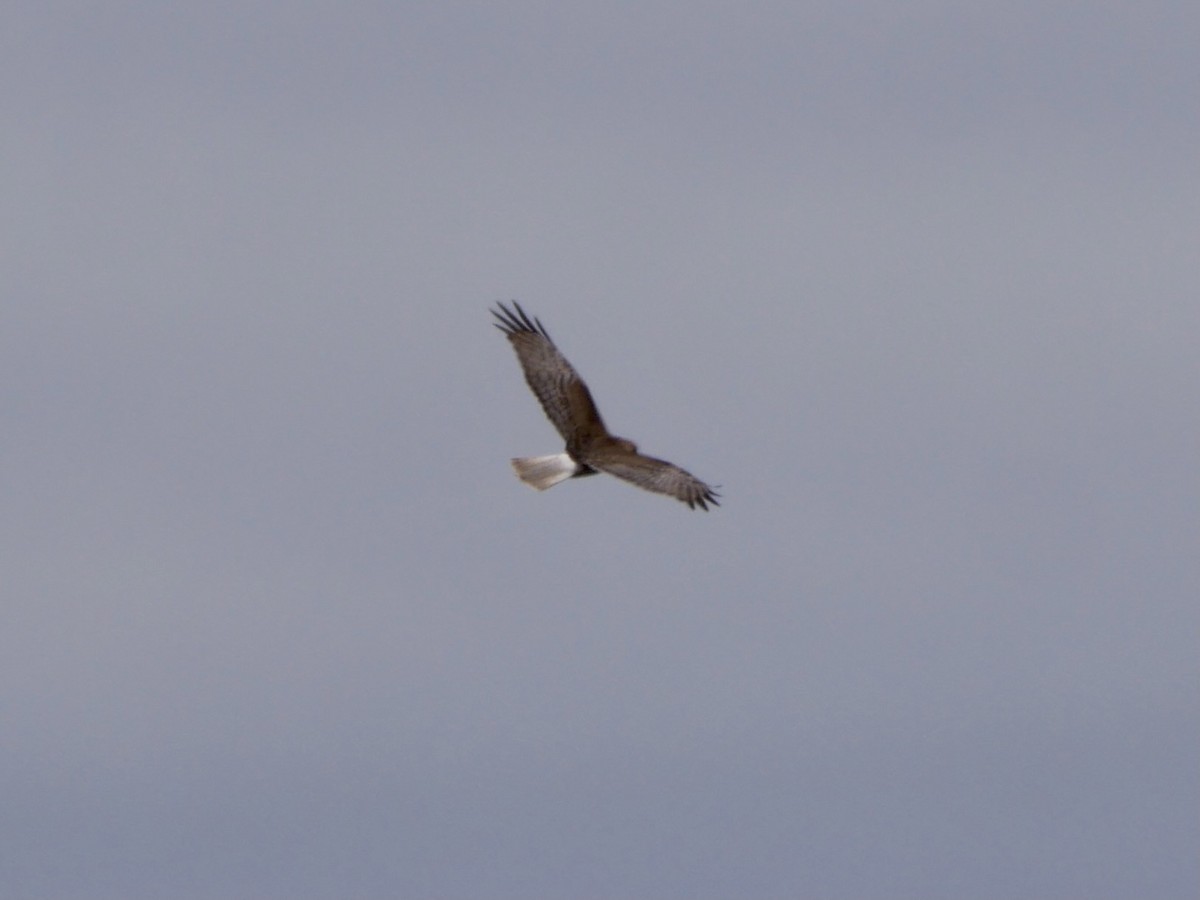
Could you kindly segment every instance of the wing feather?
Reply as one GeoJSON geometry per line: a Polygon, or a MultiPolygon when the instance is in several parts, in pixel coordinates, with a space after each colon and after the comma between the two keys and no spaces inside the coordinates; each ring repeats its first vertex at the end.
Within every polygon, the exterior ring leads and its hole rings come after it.
{"type": "Polygon", "coordinates": [[[630,482],[646,490],[672,496],[684,502],[691,508],[698,507],[707,512],[707,504],[719,506],[717,489],[703,482],[680,467],[666,461],[626,450],[617,445],[608,445],[595,448],[582,460],[588,465],[598,470],[630,482]]]}
{"type": "Polygon", "coordinates": [[[566,358],[556,347],[540,320],[532,318],[514,301],[512,311],[501,302],[493,313],[497,320],[496,326],[506,334],[516,353],[528,384],[547,416],[569,445],[583,445],[596,438],[607,434],[603,421],[586,385],[566,358]]]}

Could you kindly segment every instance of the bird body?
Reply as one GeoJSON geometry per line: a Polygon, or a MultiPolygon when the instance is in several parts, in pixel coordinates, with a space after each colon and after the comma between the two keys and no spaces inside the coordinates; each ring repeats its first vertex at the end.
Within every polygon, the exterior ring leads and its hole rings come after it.
{"type": "Polygon", "coordinates": [[[514,458],[511,463],[521,480],[539,490],[545,490],[567,479],[604,472],[635,484],[647,490],[676,497],[692,508],[708,509],[707,504],[719,505],[716,490],[674,464],[641,454],[633,442],[609,433],[586,385],[556,346],[539,319],[532,318],[514,301],[512,310],[501,303],[493,314],[516,352],[527,382],[548,417],[566,442],[565,452],[545,456],[514,458]]]}

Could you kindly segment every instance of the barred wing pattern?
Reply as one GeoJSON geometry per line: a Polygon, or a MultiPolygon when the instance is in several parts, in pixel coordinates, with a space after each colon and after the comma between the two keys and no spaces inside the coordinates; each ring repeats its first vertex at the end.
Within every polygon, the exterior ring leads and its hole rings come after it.
{"type": "Polygon", "coordinates": [[[592,436],[601,436],[607,433],[597,408],[586,385],[565,357],[559,352],[540,320],[528,316],[514,300],[515,312],[498,303],[500,311],[491,311],[498,320],[495,326],[505,333],[516,352],[527,382],[548,417],[562,437],[569,442],[578,442],[592,436]]]}
{"type": "Polygon", "coordinates": [[[588,456],[587,463],[598,470],[630,482],[644,489],[674,497],[684,502],[691,508],[709,509],[707,505],[719,506],[717,491],[680,467],[666,461],[639,454],[618,451],[594,453],[588,456]]]}

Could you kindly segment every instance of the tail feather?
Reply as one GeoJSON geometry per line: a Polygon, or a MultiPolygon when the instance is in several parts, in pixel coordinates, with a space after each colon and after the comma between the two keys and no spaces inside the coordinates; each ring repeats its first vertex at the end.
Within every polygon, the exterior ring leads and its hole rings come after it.
{"type": "Polygon", "coordinates": [[[547,489],[575,474],[578,468],[576,463],[566,452],[551,455],[534,457],[514,458],[511,462],[516,473],[523,482],[540,491],[547,489]]]}

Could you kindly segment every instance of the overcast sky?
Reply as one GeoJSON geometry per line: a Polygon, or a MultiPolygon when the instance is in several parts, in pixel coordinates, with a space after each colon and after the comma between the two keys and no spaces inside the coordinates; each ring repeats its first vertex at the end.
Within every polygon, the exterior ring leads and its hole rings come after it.
{"type": "Polygon", "coordinates": [[[7,898],[1065,898],[1194,898],[1200,883],[1200,306],[1199,5],[1187,2],[545,3],[541,2],[51,3],[15,0],[0,36],[2,232],[0,582],[0,892],[7,898]],[[535,493],[513,477],[509,457],[560,450],[487,308],[514,298],[539,317],[589,383],[612,430],[722,486],[723,506],[706,514],[602,476],[535,493]]]}

